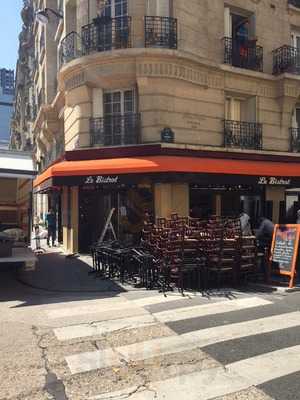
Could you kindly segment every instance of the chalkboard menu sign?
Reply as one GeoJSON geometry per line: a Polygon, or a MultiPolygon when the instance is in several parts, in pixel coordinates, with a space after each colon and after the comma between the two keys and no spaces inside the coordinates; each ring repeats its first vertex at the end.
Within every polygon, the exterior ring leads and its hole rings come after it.
{"type": "Polygon", "coordinates": [[[271,257],[270,261],[272,261],[273,268],[275,267],[274,272],[278,274],[290,277],[289,287],[293,287],[294,283],[299,241],[300,225],[276,225],[273,233],[273,237],[271,253],[271,257]]]}

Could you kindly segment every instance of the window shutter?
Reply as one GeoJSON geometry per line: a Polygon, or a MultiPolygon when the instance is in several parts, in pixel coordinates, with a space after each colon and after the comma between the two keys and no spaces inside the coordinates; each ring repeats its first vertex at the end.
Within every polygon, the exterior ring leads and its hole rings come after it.
{"type": "Polygon", "coordinates": [[[249,17],[248,21],[249,19],[249,38],[252,39],[256,37],[256,19],[255,14],[253,14],[249,17]]]}
{"type": "Polygon", "coordinates": [[[100,88],[97,88],[93,89],[93,117],[95,118],[99,118],[103,117],[103,90],[100,88]]]}
{"type": "Polygon", "coordinates": [[[246,110],[246,121],[249,122],[256,122],[256,97],[251,97],[245,102],[246,110]]]}
{"type": "Polygon", "coordinates": [[[147,15],[150,16],[162,16],[169,17],[170,15],[170,0],[147,0],[147,15]]]}
{"type": "Polygon", "coordinates": [[[229,7],[225,7],[224,10],[224,37],[232,38],[232,20],[231,16],[230,9],[229,7]]]}
{"type": "Polygon", "coordinates": [[[169,17],[170,15],[170,0],[156,0],[157,6],[157,16],[169,17]]]}
{"type": "Polygon", "coordinates": [[[159,0],[147,0],[147,15],[150,16],[156,16],[157,10],[157,1],[159,0]]]}

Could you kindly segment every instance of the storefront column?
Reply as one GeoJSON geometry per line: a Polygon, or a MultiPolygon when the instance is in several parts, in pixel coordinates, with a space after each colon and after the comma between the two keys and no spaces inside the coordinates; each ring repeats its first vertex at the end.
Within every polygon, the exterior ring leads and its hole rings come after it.
{"type": "Polygon", "coordinates": [[[63,247],[66,252],[68,249],[68,189],[67,187],[63,187],[62,190],[62,220],[63,240],[63,247]]]}
{"type": "Polygon", "coordinates": [[[169,218],[172,213],[177,213],[182,216],[189,216],[189,185],[184,183],[169,183],[167,184],[155,184],[154,190],[155,200],[155,216],[169,218]]]}
{"type": "Polygon", "coordinates": [[[218,216],[221,216],[222,212],[222,198],[221,194],[216,194],[214,198],[214,208],[213,212],[218,216]]]}
{"type": "Polygon", "coordinates": [[[275,224],[279,222],[280,210],[280,202],[285,200],[285,188],[281,186],[279,187],[271,186],[267,186],[266,189],[266,201],[272,201],[273,203],[273,215],[272,220],[275,224]]]}
{"type": "Polygon", "coordinates": [[[70,240],[70,249],[69,249],[71,253],[75,253],[78,252],[78,232],[79,214],[78,193],[78,187],[72,187],[71,190],[71,219],[70,240]]]}
{"type": "Polygon", "coordinates": [[[62,220],[63,242],[63,247],[64,251],[70,253],[74,253],[78,252],[78,222],[79,218],[78,195],[78,187],[73,187],[69,188],[67,187],[63,187],[62,194],[62,199],[61,203],[62,211],[62,220]]]}

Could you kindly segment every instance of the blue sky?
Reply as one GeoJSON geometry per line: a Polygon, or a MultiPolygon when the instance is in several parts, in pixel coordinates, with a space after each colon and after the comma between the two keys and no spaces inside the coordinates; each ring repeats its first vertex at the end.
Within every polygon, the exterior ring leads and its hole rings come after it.
{"type": "Polygon", "coordinates": [[[5,67],[3,68],[15,69],[17,59],[18,45],[18,37],[22,27],[22,21],[20,16],[20,12],[22,8],[23,4],[23,0],[1,0],[0,25],[0,68],[5,67]]]}

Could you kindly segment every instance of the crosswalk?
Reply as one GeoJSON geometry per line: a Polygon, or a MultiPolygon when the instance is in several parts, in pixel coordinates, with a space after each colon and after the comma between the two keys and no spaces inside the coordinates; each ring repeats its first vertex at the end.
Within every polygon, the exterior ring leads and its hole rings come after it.
{"type": "MultiPolygon", "coordinates": [[[[131,294],[122,294],[112,298],[97,299],[88,303],[77,304],[46,310],[47,318],[56,321],[63,321],[67,318],[79,316],[90,316],[92,320],[84,323],[61,324],[53,330],[56,340],[63,345],[72,341],[105,339],[124,334],[133,336],[137,330],[141,335],[127,344],[107,342],[105,347],[66,355],[65,361],[71,376],[75,375],[80,379],[80,375],[96,371],[118,370],[126,367],[128,372],[137,365],[143,370],[143,377],[150,375],[142,385],[131,386],[132,381],[128,378],[128,385],[123,383],[113,391],[90,396],[89,400],[120,399],[129,398],[133,400],[173,399],[204,400],[220,399],[228,394],[249,390],[255,386],[263,390],[265,385],[274,380],[286,379],[296,373],[300,372],[300,311],[290,309],[283,301],[267,295],[232,292],[230,296],[214,296],[207,298],[200,296],[191,296],[183,297],[175,292],[165,297],[159,293],[143,291],[131,294]],[[170,374],[162,372],[161,377],[151,380],[150,365],[160,365],[159,360],[165,360],[168,367],[173,363],[180,363],[186,355],[191,355],[189,369],[175,368],[170,374]],[[152,327],[168,329],[168,333],[154,338],[143,338],[143,332],[152,327]],[[199,368],[197,353],[212,360],[206,367],[199,368]],[[151,364],[154,359],[157,363],[151,364]]],[[[265,395],[264,399],[277,398],[265,395]]]]}

